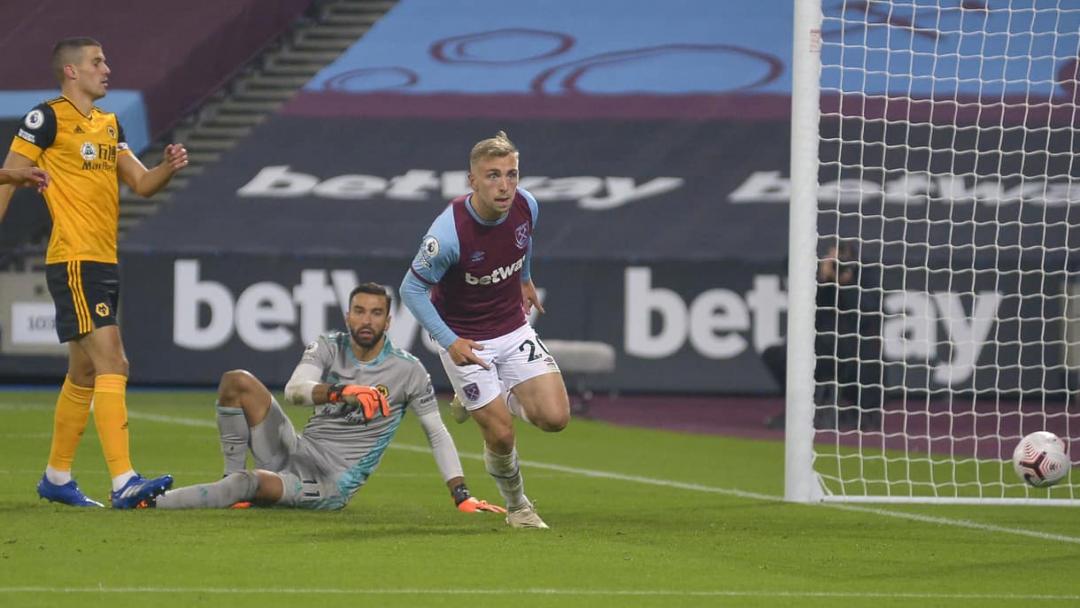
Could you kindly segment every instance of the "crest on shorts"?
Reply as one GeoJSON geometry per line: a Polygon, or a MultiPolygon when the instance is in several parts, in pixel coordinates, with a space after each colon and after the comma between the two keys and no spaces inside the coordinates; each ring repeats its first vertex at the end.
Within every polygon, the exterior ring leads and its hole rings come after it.
{"type": "Polygon", "coordinates": [[[528,245],[529,233],[529,226],[528,222],[524,222],[515,229],[515,241],[518,248],[523,249],[528,245]]]}
{"type": "Polygon", "coordinates": [[[475,401],[479,399],[480,395],[480,389],[477,383],[473,382],[462,387],[462,391],[466,399],[470,401],[475,401]]]}
{"type": "Polygon", "coordinates": [[[109,315],[109,307],[106,303],[102,302],[103,303],[98,303],[95,307],[95,311],[97,315],[101,317],[105,317],[109,315]]]}

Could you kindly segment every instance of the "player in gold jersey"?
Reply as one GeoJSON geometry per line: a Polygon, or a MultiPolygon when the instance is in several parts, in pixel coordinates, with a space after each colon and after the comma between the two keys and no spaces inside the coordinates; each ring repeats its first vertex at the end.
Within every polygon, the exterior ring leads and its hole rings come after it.
{"type": "MultiPolygon", "coordinates": [[[[55,44],[51,65],[60,84],[61,96],[32,108],[20,125],[2,169],[20,175],[35,166],[51,180],[44,194],[53,222],[46,258],[46,280],[56,308],[56,327],[60,341],[68,344],[68,372],[56,404],[51,450],[46,471],[38,485],[39,497],[74,506],[104,506],[84,495],[70,475],[75,452],[88,420],[91,401],[94,405],[94,421],[112,480],[111,504],[115,508],[131,508],[167,490],[173,482],[169,474],[148,480],[135,472],[130,461],[126,399],[128,366],[117,321],[119,278],[117,267],[117,240],[119,209],[119,179],[139,195],[149,197],[165,187],[173,175],[188,164],[187,153],[181,144],[166,145],[163,162],[148,170],[129,148],[116,116],[93,105],[106,94],[110,72],[100,43],[90,38],[69,38],[55,44]]],[[[15,185],[0,185],[0,219],[5,213],[15,185]]]]}

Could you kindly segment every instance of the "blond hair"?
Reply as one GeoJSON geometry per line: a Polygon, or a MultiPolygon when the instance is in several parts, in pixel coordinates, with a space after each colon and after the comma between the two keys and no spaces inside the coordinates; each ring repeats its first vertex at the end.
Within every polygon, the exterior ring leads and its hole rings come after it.
{"type": "Polygon", "coordinates": [[[519,154],[517,149],[504,131],[500,130],[493,137],[479,141],[473,147],[469,158],[470,166],[483,159],[495,157],[501,158],[513,154],[519,154]]]}

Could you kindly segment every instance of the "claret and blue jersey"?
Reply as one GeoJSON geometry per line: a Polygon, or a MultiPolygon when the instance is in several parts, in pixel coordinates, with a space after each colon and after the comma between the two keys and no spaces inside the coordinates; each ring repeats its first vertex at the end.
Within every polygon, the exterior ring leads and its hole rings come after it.
{"type": "Polygon", "coordinates": [[[528,191],[518,188],[509,211],[500,220],[488,221],[480,218],[472,208],[469,195],[454,199],[434,221],[426,234],[401,287],[404,302],[437,342],[445,348],[459,337],[475,340],[489,339],[510,333],[526,323],[522,300],[521,283],[529,279],[533,232],[538,215],[538,202],[528,191]]]}

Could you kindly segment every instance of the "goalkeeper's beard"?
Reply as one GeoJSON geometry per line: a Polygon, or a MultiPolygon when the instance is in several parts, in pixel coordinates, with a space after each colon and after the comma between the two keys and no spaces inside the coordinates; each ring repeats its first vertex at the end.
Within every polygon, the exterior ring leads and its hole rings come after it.
{"type": "Polygon", "coordinates": [[[359,328],[350,328],[350,333],[354,342],[361,347],[367,349],[371,348],[380,342],[386,332],[379,332],[370,327],[361,327],[359,328]],[[361,335],[360,332],[365,329],[372,332],[372,337],[368,338],[361,335]]]}

